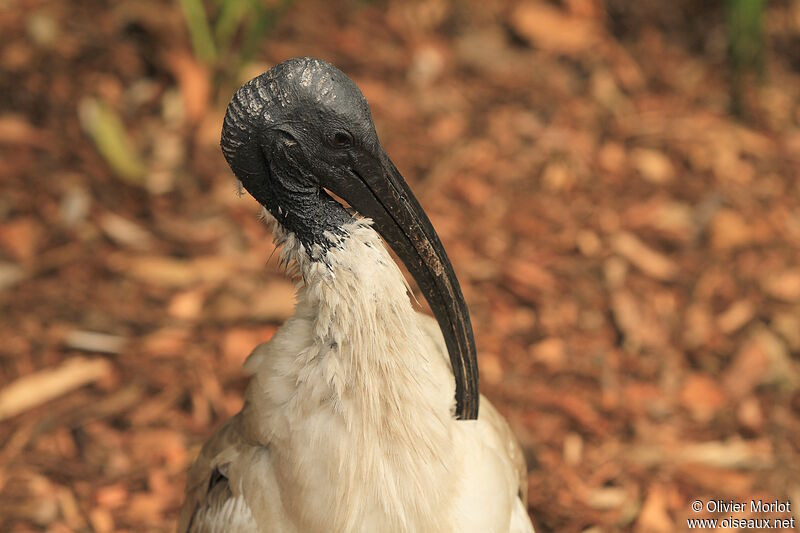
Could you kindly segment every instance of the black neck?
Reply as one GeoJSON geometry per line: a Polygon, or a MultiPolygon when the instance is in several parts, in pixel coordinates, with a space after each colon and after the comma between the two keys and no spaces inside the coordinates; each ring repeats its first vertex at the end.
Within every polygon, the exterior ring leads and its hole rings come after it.
{"type": "MultiPolygon", "coordinates": [[[[308,252],[317,244],[324,252],[336,244],[330,240],[330,236],[344,236],[343,226],[352,220],[352,216],[348,213],[346,209],[321,190],[309,191],[305,193],[287,192],[279,187],[275,194],[265,206],[276,219],[281,226],[296,236],[308,252]]],[[[313,256],[309,253],[309,258],[314,259],[320,259],[313,256]]]]}

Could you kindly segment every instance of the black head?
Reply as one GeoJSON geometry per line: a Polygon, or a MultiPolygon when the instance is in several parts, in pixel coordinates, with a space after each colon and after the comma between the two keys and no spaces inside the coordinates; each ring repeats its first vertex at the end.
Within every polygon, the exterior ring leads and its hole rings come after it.
{"type": "Polygon", "coordinates": [[[244,84],[234,95],[228,107],[222,132],[221,147],[227,161],[248,192],[270,211],[286,229],[293,232],[307,247],[315,243],[326,248],[331,243],[322,236],[327,231],[338,233],[341,226],[350,219],[350,215],[324,192],[323,187],[335,190],[335,183],[352,179],[352,168],[364,157],[376,158],[380,147],[367,103],[357,86],[338,69],[326,62],[310,58],[294,58],[286,61],[244,84]]]}
{"type": "Polygon", "coordinates": [[[338,69],[323,61],[310,58],[289,59],[244,84],[234,95],[228,107],[222,131],[221,146],[226,160],[247,191],[268,210],[286,230],[293,232],[309,251],[316,246],[326,249],[333,245],[327,235],[344,235],[344,226],[353,219],[348,211],[326,193],[327,189],[349,202],[359,213],[373,219],[375,228],[402,259],[425,295],[443,331],[456,379],[456,402],[458,418],[476,418],[478,407],[477,364],[469,314],[454,272],[435,230],[401,175],[380,145],[366,100],[356,85],[338,69]]]}

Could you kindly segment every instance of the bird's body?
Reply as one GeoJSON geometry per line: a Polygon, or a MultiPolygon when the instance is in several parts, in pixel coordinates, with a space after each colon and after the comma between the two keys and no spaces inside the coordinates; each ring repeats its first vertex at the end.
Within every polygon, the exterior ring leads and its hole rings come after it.
{"type": "Polygon", "coordinates": [[[478,421],[456,421],[453,416],[454,380],[437,322],[412,310],[404,278],[374,231],[364,222],[354,222],[340,248],[331,249],[327,263],[307,261],[291,237],[283,252],[295,259],[305,281],[299,291],[296,311],[269,342],[256,348],[244,367],[252,376],[243,411],[222,427],[208,443],[190,473],[189,494],[181,520],[181,531],[282,531],[291,532],[408,531],[487,532],[532,531],[521,496],[526,491],[524,460],[505,422],[483,397],[478,421]]]}
{"type": "MultiPolygon", "coordinates": [[[[305,236],[309,224],[293,222],[284,209],[269,209],[270,197],[259,199],[276,218],[274,231],[284,259],[300,277],[295,313],[268,342],[256,348],[244,365],[251,379],[242,411],[220,428],[206,444],[190,472],[178,530],[198,532],[499,532],[533,532],[525,506],[527,487],[524,459],[505,421],[483,397],[477,420],[456,420],[456,413],[470,402],[455,402],[459,389],[451,345],[444,341],[458,330],[457,324],[442,337],[441,323],[453,324],[460,315],[432,300],[439,322],[415,312],[408,297],[408,285],[368,219],[335,214],[336,226],[305,236]]],[[[412,272],[428,264],[436,280],[452,274],[437,238],[434,242],[408,240],[431,247],[422,251],[420,265],[408,264],[412,272]]],[[[251,192],[259,185],[247,184],[253,173],[242,171],[233,161],[231,165],[251,192]]],[[[298,60],[305,69],[315,60],[298,60]]],[[[455,276],[445,286],[452,293],[455,276]]],[[[461,297],[458,289],[452,305],[461,297]]]]}

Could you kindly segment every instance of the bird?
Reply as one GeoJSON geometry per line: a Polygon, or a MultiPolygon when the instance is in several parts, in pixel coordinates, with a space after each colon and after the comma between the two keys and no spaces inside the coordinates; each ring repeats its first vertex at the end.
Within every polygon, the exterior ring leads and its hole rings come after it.
{"type": "Polygon", "coordinates": [[[534,528],[527,512],[527,474],[524,455],[505,419],[479,392],[476,350],[468,309],[453,268],[432,224],[402,176],[380,144],[367,101],[355,83],[334,65],[322,60],[306,57],[288,59],[239,87],[226,109],[220,144],[224,157],[243,188],[261,204],[287,272],[298,283],[295,311],[267,342],[257,346],[243,364],[250,379],[241,411],[222,425],[206,443],[188,472],[185,499],[178,522],[179,532],[465,532],[532,533],[534,528]],[[408,282],[387,249],[387,243],[402,260],[428,302],[436,319],[415,310],[408,282]]]}

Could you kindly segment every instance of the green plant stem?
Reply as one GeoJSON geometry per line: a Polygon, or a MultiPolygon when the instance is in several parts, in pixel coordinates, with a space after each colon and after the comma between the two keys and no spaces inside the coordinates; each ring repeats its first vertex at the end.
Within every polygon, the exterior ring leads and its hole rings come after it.
{"type": "Polygon", "coordinates": [[[207,63],[212,63],[216,58],[217,52],[206,15],[202,0],[180,0],[180,4],[184,14],[195,54],[199,59],[207,63]]]}

